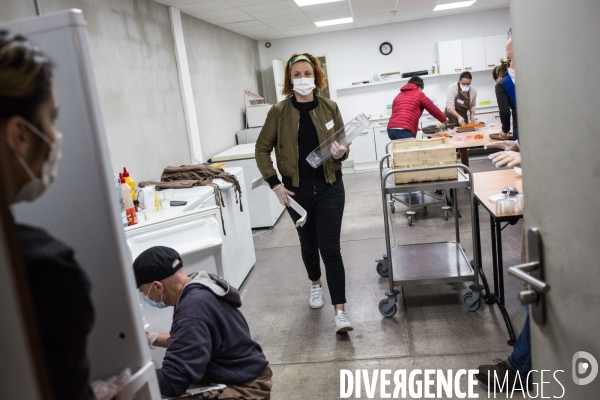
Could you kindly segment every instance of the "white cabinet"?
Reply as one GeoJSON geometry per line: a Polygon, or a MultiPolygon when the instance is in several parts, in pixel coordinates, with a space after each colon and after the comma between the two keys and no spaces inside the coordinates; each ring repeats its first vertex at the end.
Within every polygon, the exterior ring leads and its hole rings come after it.
{"type": "Polygon", "coordinates": [[[464,71],[478,71],[486,69],[486,63],[485,42],[483,37],[479,37],[462,40],[462,49],[463,65],[464,71]]]}
{"type": "Polygon", "coordinates": [[[375,148],[375,144],[374,133],[372,128],[368,128],[352,141],[351,150],[349,156],[349,160],[353,160],[354,164],[357,164],[373,162],[377,160],[376,155],[375,148]]]}
{"type": "Polygon", "coordinates": [[[377,160],[379,160],[386,154],[385,149],[386,145],[390,140],[387,132],[387,128],[388,120],[386,120],[373,124],[373,128],[375,136],[375,145],[377,160]]]}
{"type": "Polygon", "coordinates": [[[488,36],[484,37],[485,51],[486,69],[492,69],[500,63],[500,59],[506,59],[506,46],[507,40],[506,35],[496,35],[492,36],[488,36]]]}
{"type": "Polygon", "coordinates": [[[454,40],[452,41],[437,42],[438,50],[439,72],[441,74],[449,74],[463,72],[463,49],[462,40],[454,40]]]}

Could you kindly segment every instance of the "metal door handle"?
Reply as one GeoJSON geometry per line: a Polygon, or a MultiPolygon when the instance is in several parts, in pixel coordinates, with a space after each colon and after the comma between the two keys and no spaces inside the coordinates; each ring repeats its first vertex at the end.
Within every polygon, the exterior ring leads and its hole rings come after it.
{"type": "Polygon", "coordinates": [[[525,290],[520,292],[519,299],[523,305],[529,304],[534,322],[540,325],[545,325],[546,319],[546,305],[545,296],[550,290],[550,285],[544,282],[544,272],[543,251],[541,235],[537,228],[530,228],[527,232],[527,256],[528,262],[514,266],[508,268],[509,273],[529,284],[533,290],[525,290]]]}
{"type": "Polygon", "coordinates": [[[516,265],[516,266],[509,267],[509,272],[518,278],[524,281],[529,284],[538,291],[544,293],[548,293],[550,290],[550,285],[528,274],[527,272],[536,271],[540,266],[540,262],[538,261],[516,265]]]}

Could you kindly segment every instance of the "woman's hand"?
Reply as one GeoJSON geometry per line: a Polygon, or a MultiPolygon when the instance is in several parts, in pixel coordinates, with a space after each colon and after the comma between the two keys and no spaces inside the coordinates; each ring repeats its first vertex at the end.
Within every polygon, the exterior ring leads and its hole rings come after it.
{"type": "Polygon", "coordinates": [[[458,119],[458,124],[461,126],[465,124],[465,119],[461,116],[460,116],[456,119],[458,119]]]}
{"type": "Polygon", "coordinates": [[[498,169],[505,166],[512,167],[516,166],[520,166],[521,160],[521,153],[514,151],[504,151],[492,154],[488,157],[492,160],[492,162],[498,169]]]}
{"type": "Polygon", "coordinates": [[[504,140],[508,140],[512,139],[513,135],[511,132],[505,133],[507,132],[500,132],[499,135],[500,138],[504,140]]]}
{"type": "Polygon", "coordinates": [[[296,194],[290,191],[289,191],[285,188],[283,184],[280,184],[271,189],[275,192],[281,205],[286,206],[284,207],[289,207],[289,202],[287,196],[288,195],[293,196],[296,194]]]}
{"type": "Polygon", "coordinates": [[[352,143],[352,142],[349,143],[345,146],[339,145],[336,140],[332,145],[331,148],[331,152],[334,159],[338,159],[342,158],[352,143]]]}
{"type": "Polygon", "coordinates": [[[485,149],[494,148],[496,148],[508,151],[515,151],[519,152],[521,150],[517,141],[496,141],[488,144],[484,146],[485,149]]]}

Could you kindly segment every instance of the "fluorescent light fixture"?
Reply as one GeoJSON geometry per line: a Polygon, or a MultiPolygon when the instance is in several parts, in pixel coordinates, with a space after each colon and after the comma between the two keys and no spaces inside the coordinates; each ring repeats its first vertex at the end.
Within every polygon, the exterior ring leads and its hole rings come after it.
{"type": "Polygon", "coordinates": [[[306,6],[321,4],[339,1],[343,1],[341,0],[294,0],[297,5],[301,7],[306,6]]]}
{"type": "Polygon", "coordinates": [[[468,1],[464,1],[451,3],[444,4],[440,4],[435,7],[433,11],[438,11],[445,10],[470,6],[475,3],[476,0],[472,0],[468,1]]]}
{"type": "Polygon", "coordinates": [[[321,27],[340,24],[351,23],[353,22],[353,18],[349,17],[350,18],[344,18],[332,20],[323,21],[315,22],[316,27],[321,27]]]}

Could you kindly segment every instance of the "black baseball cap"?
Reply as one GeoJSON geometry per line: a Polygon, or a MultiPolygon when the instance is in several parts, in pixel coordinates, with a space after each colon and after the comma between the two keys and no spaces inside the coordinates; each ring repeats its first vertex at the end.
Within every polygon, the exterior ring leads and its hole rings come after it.
{"type": "Polygon", "coordinates": [[[134,261],[133,266],[136,282],[138,288],[143,284],[150,283],[156,281],[160,281],[171,276],[184,265],[178,252],[171,248],[162,246],[156,246],[148,249],[141,253],[134,261]],[[179,259],[179,263],[173,268],[173,262],[179,259]]]}

